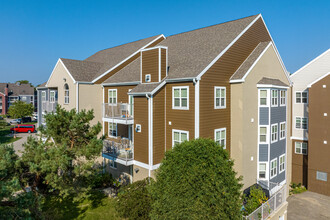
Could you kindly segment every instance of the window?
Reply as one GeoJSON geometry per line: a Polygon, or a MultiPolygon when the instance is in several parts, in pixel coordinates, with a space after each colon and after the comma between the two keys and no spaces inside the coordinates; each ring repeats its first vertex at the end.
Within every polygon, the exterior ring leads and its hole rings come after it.
{"type": "Polygon", "coordinates": [[[41,94],[41,101],[46,101],[46,91],[42,91],[41,94]]]}
{"type": "Polygon", "coordinates": [[[285,153],[283,156],[282,154],[279,158],[279,173],[283,172],[285,169],[285,153]]]}
{"type": "Polygon", "coordinates": [[[296,92],[296,103],[306,103],[308,102],[307,93],[308,92],[296,92]]]}
{"type": "Polygon", "coordinates": [[[274,124],[272,125],[271,126],[271,142],[273,143],[277,141],[278,139],[278,124],[274,124]]]}
{"type": "Polygon", "coordinates": [[[52,104],[53,103],[55,102],[55,91],[50,91],[50,95],[49,100],[52,104]]]}
{"type": "Polygon", "coordinates": [[[216,129],[215,132],[215,142],[221,146],[225,149],[226,149],[226,128],[222,128],[220,129],[216,129]]]}
{"type": "Polygon", "coordinates": [[[298,154],[302,154],[307,155],[307,143],[305,142],[295,142],[295,153],[298,154]]]}
{"type": "Polygon", "coordinates": [[[173,131],[173,141],[172,146],[176,146],[174,145],[179,144],[187,140],[189,140],[189,133],[188,131],[174,130],[173,131]]]}
{"type": "Polygon", "coordinates": [[[117,163],[113,160],[110,159],[109,162],[109,166],[114,169],[118,168],[117,167],[117,163]]]}
{"type": "Polygon", "coordinates": [[[272,94],[272,106],[278,106],[278,90],[271,90],[272,94]]]}
{"type": "Polygon", "coordinates": [[[259,178],[261,179],[265,179],[266,177],[266,163],[259,163],[259,178]]]}
{"type": "Polygon", "coordinates": [[[296,129],[306,129],[308,128],[307,121],[308,121],[306,117],[296,117],[296,129]]]}
{"type": "Polygon", "coordinates": [[[108,92],[108,103],[111,104],[117,104],[117,89],[109,89],[108,92]]]}
{"type": "Polygon", "coordinates": [[[215,102],[215,109],[227,108],[226,107],[226,88],[224,87],[215,87],[215,96],[214,94],[215,99],[214,104],[215,102]]]}
{"type": "Polygon", "coordinates": [[[68,84],[65,84],[64,89],[64,104],[69,104],[69,88],[68,84]]]}
{"type": "Polygon", "coordinates": [[[145,82],[150,82],[151,80],[151,75],[150,74],[146,74],[145,77],[145,82]]]}
{"type": "Polygon", "coordinates": [[[262,143],[266,143],[267,141],[267,127],[260,127],[259,130],[259,142],[262,143]]]}
{"type": "Polygon", "coordinates": [[[23,96],[22,99],[24,101],[26,101],[26,96],[23,96]]]}
{"type": "Polygon", "coordinates": [[[271,174],[270,178],[272,178],[276,176],[277,174],[277,158],[275,158],[275,159],[271,161],[271,167],[270,174],[271,174]]]}
{"type": "Polygon", "coordinates": [[[285,106],[286,104],[286,91],[284,90],[280,90],[280,106],[285,106]]]}
{"type": "Polygon", "coordinates": [[[115,123],[109,122],[108,125],[108,136],[111,137],[117,137],[117,123],[115,123]]]}
{"type": "Polygon", "coordinates": [[[173,87],[173,93],[172,108],[175,109],[183,109],[188,110],[189,108],[189,87],[173,87]]]}
{"type": "Polygon", "coordinates": [[[280,124],[280,140],[284,139],[286,136],[286,124],[287,123],[283,122],[281,123],[280,124]]]}
{"type": "Polygon", "coordinates": [[[317,171],[316,174],[316,179],[319,180],[323,181],[327,181],[327,174],[328,173],[324,172],[317,171]]]}
{"type": "Polygon", "coordinates": [[[30,99],[31,102],[33,102],[33,96],[31,96],[30,99]]]}
{"type": "Polygon", "coordinates": [[[267,106],[267,90],[260,90],[260,106],[267,106]]]}

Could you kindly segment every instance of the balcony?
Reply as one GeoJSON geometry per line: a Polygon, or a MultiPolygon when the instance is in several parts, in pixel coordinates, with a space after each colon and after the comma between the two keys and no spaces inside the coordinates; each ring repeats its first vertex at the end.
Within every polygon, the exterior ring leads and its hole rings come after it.
{"type": "Polygon", "coordinates": [[[117,142],[106,140],[103,141],[103,147],[102,156],[105,158],[113,160],[120,163],[124,165],[131,165],[133,161],[134,157],[134,149],[132,141],[126,138],[122,138],[117,142]]]}
{"type": "Polygon", "coordinates": [[[111,104],[107,103],[103,103],[102,110],[103,108],[103,120],[106,121],[122,124],[126,124],[126,125],[135,123],[134,122],[133,113],[133,104],[123,103],[111,104]]]}
{"type": "Polygon", "coordinates": [[[46,101],[42,101],[42,113],[46,113],[55,112],[57,104],[57,101],[53,102],[46,101]]]}

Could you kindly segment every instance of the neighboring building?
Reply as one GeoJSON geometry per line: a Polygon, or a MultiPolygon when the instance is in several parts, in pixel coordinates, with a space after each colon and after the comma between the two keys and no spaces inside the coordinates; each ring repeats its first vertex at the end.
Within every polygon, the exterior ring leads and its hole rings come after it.
{"type": "Polygon", "coordinates": [[[44,115],[47,113],[55,112],[56,110],[57,101],[58,99],[57,88],[51,88],[45,87],[46,83],[46,82],[37,87],[37,99],[38,105],[37,109],[38,119],[38,126],[43,125],[45,125],[45,120],[44,115]]]}
{"type": "Polygon", "coordinates": [[[297,183],[301,183],[307,187],[309,191],[330,195],[330,164],[329,159],[330,151],[329,147],[330,137],[330,122],[329,118],[330,108],[329,80],[330,66],[330,49],[325,52],[290,76],[293,83],[292,137],[292,182],[297,183]]]}
{"type": "Polygon", "coordinates": [[[34,87],[31,87],[30,84],[10,83],[0,83],[0,114],[4,115],[7,114],[9,108],[14,102],[19,100],[35,106],[36,102],[35,101],[35,94],[34,87]]]}

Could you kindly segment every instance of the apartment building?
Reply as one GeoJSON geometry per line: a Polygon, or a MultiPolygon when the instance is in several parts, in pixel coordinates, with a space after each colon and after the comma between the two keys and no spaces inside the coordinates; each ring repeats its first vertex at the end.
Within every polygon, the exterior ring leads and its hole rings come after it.
{"type": "Polygon", "coordinates": [[[292,131],[292,182],[301,183],[307,187],[309,191],[330,195],[330,185],[328,177],[330,173],[329,158],[330,150],[328,149],[330,136],[330,121],[328,117],[330,109],[329,89],[330,69],[330,49],[329,49],[290,76],[293,83],[293,88],[292,131]]]}
{"type": "Polygon", "coordinates": [[[26,103],[31,104],[34,106],[36,106],[35,94],[34,87],[30,86],[29,84],[11,83],[0,83],[0,114],[4,114],[3,115],[7,114],[9,107],[16,101],[22,101],[26,103]]]}

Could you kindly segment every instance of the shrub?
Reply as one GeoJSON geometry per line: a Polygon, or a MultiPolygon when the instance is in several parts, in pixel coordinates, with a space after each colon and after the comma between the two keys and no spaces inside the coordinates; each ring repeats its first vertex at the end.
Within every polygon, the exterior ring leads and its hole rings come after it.
{"type": "Polygon", "coordinates": [[[268,200],[268,199],[265,194],[261,187],[252,186],[250,190],[250,194],[249,195],[245,200],[245,202],[246,202],[244,207],[246,212],[245,214],[249,214],[251,213],[259,207],[265,202],[268,200]]]}
{"type": "Polygon", "coordinates": [[[147,188],[150,182],[150,178],[145,179],[140,181],[137,181],[121,188],[120,189],[118,194],[117,207],[118,212],[122,217],[130,219],[149,219],[149,215],[151,208],[151,197],[149,193],[147,188]]]}
{"type": "Polygon", "coordinates": [[[94,176],[93,177],[91,181],[92,188],[103,188],[113,186],[114,180],[111,174],[106,172],[107,173],[98,173],[94,176]]]}
{"type": "Polygon", "coordinates": [[[234,163],[229,157],[227,151],[210,139],[196,139],[178,144],[170,151],[166,152],[165,157],[156,173],[156,181],[151,184],[150,191],[153,199],[151,215],[151,219],[241,219],[240,207],[241,208],[240,190],[242,186],[239,182],[241,178],[236,178],[236,174],[232,168],[234,163]]]}
{"type": "Polygon", "coordinates": [[[300,183],[296,184],[297,183],[291,183],[290,187],[291,187],[290,191],[290,195],[294,194],[298,194],[306,191],[308,190],[300,183]]]}

